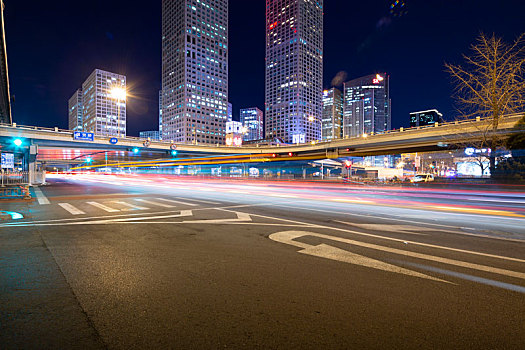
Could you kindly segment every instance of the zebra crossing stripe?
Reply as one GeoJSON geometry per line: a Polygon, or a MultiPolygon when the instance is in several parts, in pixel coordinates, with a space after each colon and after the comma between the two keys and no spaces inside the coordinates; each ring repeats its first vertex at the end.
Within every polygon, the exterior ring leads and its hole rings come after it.
{"type": "Polygon", "coordinates": [[[169,208],[173,208],[174,206],[172,205],[161,203],[144,199],[139,199],[139,198],[135,200],[148,204],[162,207],[169,208]]]}
{"type": "Polygon", "coordinates": [[[184,205],[191,206],[197,206],[197,204],[185,202],[179,201],[168,199],[161,198],[157,198],[155,199],[164,201],[168,202],[171,202],[184,205]]]}
{"type": "Polygon", "coordinates": [[[81,215],[86,213],[79,209],[68,203],[58,203],[58,205],[73,215],[81,215]]]}
{"type": "Polygon", "coordinates": [[[147,210],[150,208],[138,206],[125,202],[121,201],[114,201],[114,203],[125,206],[134,210],[147,210]]]}
{"type": "Polygon", "coordinates": [[[104,205],[100,203],[96,202],[85,202],[88,204],[103,210],[107,212],[118,212],[121,210],[111,208],[104,205]]]}

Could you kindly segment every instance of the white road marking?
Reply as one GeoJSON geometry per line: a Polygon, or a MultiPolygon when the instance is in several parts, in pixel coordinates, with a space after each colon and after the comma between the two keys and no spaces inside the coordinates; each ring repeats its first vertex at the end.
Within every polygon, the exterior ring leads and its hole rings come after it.
{"type": "Polygon", "coordinates": [[[433,229],[408,225],[400,225],[378,224],[362,224],[346,222],[345,221],[333,220],[336,222],[342,223],[356,227],[368,230],[388,232],[398,233],[402,233],[416,235],[429,235],[424,233],[414,231],[434,231],[437,229],[433,229]]]}
{"type": "Polygon", "coordinates": [[[169,199],[160,198],[156,198],[157,200],[161,200],[163,201],[175,203],[190,206],[197,206],[197,204],[185,202],[169,199]]]}
{"type": "Polygon", "coordinates": [[[136,200],[141,202],[144,203],[157,206],[168,208],[173,208],[174,206],[172,205],[161,203],[144,199],[138,198],[136,200]]]}
{"type": "MultiPolygon", "coordinates": [[[[166,218],[170,218],[191,216],[193,215],[191,210],[182,210],[179,214],[171,215],[153,216],[124,218],[114,219],[99,220],[83,221],[67,222],[57,223],[40,223],[36,224],[16,225],[19,226],[61,226],[84,225],[114,224],[138,224],[143,222],[138,222],[136,221],[151,220],[166,218]]],[[[172,224],[183,223],[181,222],[169,222],[172,224]]],[[[0,227],[4,227],[8,225],[5,225],[0,225],[0,227]]],[[[148,223],[158,223],[153,221],[148,223]]],[[[14,225],[9,225],[10,226],[16,226],[14,225]]]]}
{"type": "Polygon", "coordinates": [[[471,263],[445,258],[418,253],[410,251],[387,247],[369,243],[361,242],[349,239],[333,236],[311,232],[301,231],[286,231],[273,234],[269,236],[272,240],[287,244],[291,244],[303,248],[307,245],[303,243],[293,241],[293,244],[289,242],[292,239],[304,236],[312,236],[367,248],[401,255],[426,260],[467,268],[523,279],[525,279],[525,273],[507,270],[471,263]]]}
{"type": "MultiPolygon", "coordinates": [[[[303,236],[317,236],[316,233],[303,231],[285,231],[272,234],[268,237],[277,242],[278,242],[302,248],[299,253],[310,255],[343,262],[367,267],[384,271],[407,275],[415,277],[437,281],[445,283],[450,283],[450,282],[436,278],[414,271],[363,256],[324,244],[322,244],[315,246],[299,242],[294,240],[303,236]]],[[[329,238],[331,236],[322,235],[329,238]]]]}
{"type": "Polygon", "coordinates": [[[218,202],[203,200],[199,200],[191,198],[176,197],[172,197],[175,198],[180,199],[193,201],[202,203],[211,204],[221,204],[218,202]]]}
{"type": "MultiPolygon", "coordinates": [[[[479,229],[468,227],[462,227],[445,225],[426,222],[422,221],[418,221],[403,219],[398,219],[389,217],[385,217],[369,215],[361,215],[362,217],[371,218],[390,221],[398,221],[406,223],[414,223],[420,225],[433,226],[445,228],[458,229],[465,229],[479,231],[479,229]]],[[[519,242],[524,242],[524,240],[502,237],[495,236],[481,233],[471,233],[456,231],[446,231],[456,234],[481,238],[510,241],[519,242]]],[[[341,211],[331,210],[315,209],[307,207],[288,204],[276,203],[270,203],[271,206],[276,207],[292,208],[320,212],[343,214],[347,215],[350,213],[341,211]]],[[[257,206],[268,206],[268,204],[260,204],[257,206]]],[[[509,219],[506,217],[500,217],[500,219],[509,219]]],[[[349,214],[355,216],[360,216],[355,214],[349,214]]],[[[453,213],[446,213],[449,214],[459,214],[453,213]]],[[[339,230],[341,229],[331,228],[334,229],[339,230]]],[[[290,203],[296,203],[295,201],[290,203]]],[[[354,232],[353,230],[348,232],[354,232]]]]}
{"type": "Polygon", "coordinates": [[[73,215],[81,215],[86,213],[81,210],[68,203],[58,203],[58,205],[73,215]]]}
{"type": "Polygon", "coordinates": [[[47,198],[40,189],[41,188],[35,187],[34,186],[34,191],[37,198],[38,203],[41,205],[51,204],[47,198]]]}
{"type": "Polygon", "coordinates": [[[120,201],[114,201],[112,202],[120,205],[125,206],[133,210],[147,210],[150,208],[138,206],[126,202],[120,201]]]}
{"type": "Polygon", "coordinates": [[[100,203],[96,202],[85,202],[88,204],[94,206],[107,212],[118,212],[121,210],[111,208],[104,205],[100,203]]]}
{"type": "MultiPolygon", "coordinates": [[[[309,227],[322,229],[326,229],[354,234],[388,240],[404,243],[406,243],[428,247],[446,250],[463,253],[487,257],[495,258],[505,260],[518,262],[525,263],[525,260],[516,258],[501,256],[496,255],[492,254],[471,251],[455,248],[447,247],[424,243],[388,237],[361,232],[322,225],[313,224],[299,221],[279,218],[257,214],[249,214],[252,216],[260,217],[268,219],[300,224],[305,225],[309,227]]],[[[216,209],[231,212],[235,212],[224,208],[214,208],[216,209]]]]}
{"type": "Polygon", "coordinates": [[[250,214],[239,212],[235,212],[238,218],[234,219],[218,219],[204,220],[186,221],[182,222],[185,223],[189,223],[193,224],[197,223],[208,224],[216,223],[216,224],[220,223],[241,222],[251,222],[252,220],[250,214]]]}

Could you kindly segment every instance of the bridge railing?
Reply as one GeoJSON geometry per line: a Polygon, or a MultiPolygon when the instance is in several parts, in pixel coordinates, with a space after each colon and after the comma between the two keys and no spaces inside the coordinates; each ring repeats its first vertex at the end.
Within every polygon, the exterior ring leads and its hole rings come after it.
{"type": "MultiPolygon", "coordinates": [[[[485,118],[475,117],[477,118],[468,119],[457,121],[438,123],[426,126],[410,127],[406,128],[402,127],[398,129],[393,129],[381,132],[374,133],[366,136],[369,137],[377,135],[394,134],[439,128],[448,128],[446,127],[470,124],[474,122],[482,122],[491,120],[490,116],[485,118]]],[[[17,125],[16,123],[10,124],[0,123],[0,127],[7,127],[42,132],[47,132],[67,134],[72,137],[74,132],[70,130],[62,129],[56,127],[52,128],[44,127],[17,125]]],[[[146,139],[143,138],[132,136],[119,137],[123,141],[142,142],[146,139]]],[[[362,136],[349,137],[347,136],[343,138],[332,140],[320,140],[315,142],[315,144],[324,143],[346,139],[356,139],[364,137],[362,136]]],[[[152,140],[152,143],[163,144],[169,144],[173,141],[163,140],[152,140]]],[[[95,135],[96,138],[109,140],[112,136],[95,135]]],[[[237,148],[234,146],[230,146],[217,144],[213,147],[226,148],[237,148]]],[[[191,146],[204,146],[208,147],[212,145],[208,144],[196,144],[191,146]]],[[[523,114],[508,115],[507,117],[518,117],[523,116],[523,114]]],[[[298,144],[301,145],[307,145],[310,143],[298,144]]],[[[256,145],[250,145],[250,147],[254,147],[256,145]]],[[[282,145],[285,146],[292,146],[290,145],[282,145]]],[[[189,146],[189,144],[183,144],[189,146]]]]}

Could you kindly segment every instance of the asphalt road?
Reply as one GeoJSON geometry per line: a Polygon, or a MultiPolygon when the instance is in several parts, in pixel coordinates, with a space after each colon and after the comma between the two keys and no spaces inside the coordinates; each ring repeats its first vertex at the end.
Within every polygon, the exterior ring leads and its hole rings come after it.
{"type": "Polygon", "coordinates": [[[160,176],[73,176],[51,179],[49,186],[38,187],[31,202],[0,202],[0,211],[20,213],[23,219],[5,212],[0,223],[0,349],[168,349],[524,349],[525,337],[525,192],[382,187],[368,188],[298,182],[228,181],[171,178],[160,176]]]}

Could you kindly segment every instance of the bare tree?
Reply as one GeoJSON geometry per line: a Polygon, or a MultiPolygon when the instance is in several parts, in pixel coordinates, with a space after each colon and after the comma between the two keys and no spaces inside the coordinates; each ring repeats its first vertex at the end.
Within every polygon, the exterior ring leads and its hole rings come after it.
{"type": "Polygon", "coordinates": [[[525,105],[525,33],[520,35],[512,44],[507,44],[500,38],[494,35],[488,36],[482,33],[471,48],[472,55],[463,55],[466,62],[465,66],[445,64],[446,70],[452,76],[455,86],[454,96],[457,102],[457,106],[462,119],[472,119],[478,117],[483,121],[479,125],[479,133],[481,141],[470,144],[477,149],[486,150],[478,159],[489,159],[491,172],[494,170],[498,148],[503,147],[504,139],[498,132],[498,125],[508,115],[524,112],[525,105]]]}

